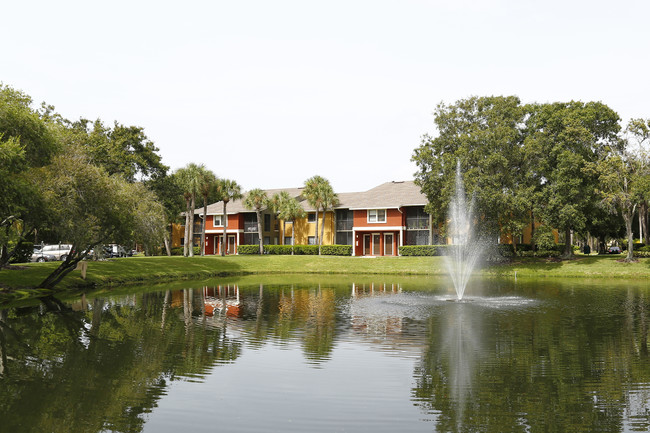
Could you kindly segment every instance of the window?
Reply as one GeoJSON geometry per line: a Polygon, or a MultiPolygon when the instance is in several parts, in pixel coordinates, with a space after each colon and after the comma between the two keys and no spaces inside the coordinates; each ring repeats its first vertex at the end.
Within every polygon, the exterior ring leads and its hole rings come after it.
{"type": "Polygon", "coordinates": [[[271,215],[269,214],[264,214],[264,223],[263,221],[264,226],[263,230],[267,232],[270,231],[271,231],[271,215]]]}
{"type": "Polygon", "coordinates": [[[311,212],[309,213],[308,214],[308,223],[315,223],[316,221],[316,213],[312,212],[311,212]]]}
{"type": "Polygon", "coordinates": [[[316,240],[315,236],[308,236],[308,245],[316,245],[316,240]]]}
{"type": "Polygon", "coordinates": [[[213,218],[213,225],[216,227],[223,227],[222,219],[223,215],[214,215],[213,218]]]}
{"type": "Polygon", "coordinates": [[[289,236],[288,236],[284,238],[284,245],[292,245],[292,238],[289,236]]]}
{"type": "Polygon", "coordinates": [[[336,244],[341,245],[352,245],[352,232],[338,232],[336,235],[336,244]]]}
{"type": "Polygon", "coordinates": [[[244,233],[244,240],[243,244],[246,245],[258,245],[259,243],[259,237],[257,233],[244,233]]]}
{"type": "Polygon", "coordinates": [[[383,210],[368,210],[368,223],[385,223],[386,221],[386,210],[381,209],[383,210]]]}

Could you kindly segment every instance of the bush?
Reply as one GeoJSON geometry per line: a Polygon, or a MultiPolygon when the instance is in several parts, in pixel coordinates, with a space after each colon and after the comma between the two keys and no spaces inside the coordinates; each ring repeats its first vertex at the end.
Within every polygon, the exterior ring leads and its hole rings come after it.
{"type": "Polygon", "coordinates": [[[432,256],[436,255],[436,246],[432,245],[409,245],[405,246],[400,246],[398,250],[399,251],[399,255],[404,256],[432,256]]]}
{"type": "Polygon", "coordinates": [[[294,248],[294,254],[297,255],[318,255],[318,246],[316,245],[295,245],[294,248]]]}
{"type": "Polygon", "coordinates": [[[259,254],[259,245],[240,245],[238,248],[238,254],[243,255],[254,255],[259,254]]]}
{"type": "Polygon", "coordinates": [[[561,252],[556,250],[538,250],[535,254],[536,257],[541,257],[556,258],[561,256],[561,252]]]}
{"type": "Polygon", "coordinates": [[[633,253],[633,257],[643,258],[647,258],[650,257],[650,250],[647,249],[645,249],[649,247],[641,247],[640,250],[634,250],[633,253]]]}
{"type": "Polygon", "coordinates": [[[635,246],[634,251],[634,252],[638,251],[643,252],[650,252],[650,246],[642,246],[637,249],[635,246]]]}
{"type": "MultiPolygon", "coordinates": [[[[171,247],[171,252],[172,256],[183,256],[184,251],[184,247],[173,247],[172,249],[171,247]]],[[[200,247],[196,246],[197,247],[193,247],[193,252],[195,256],[200,255],[200,247]]]]}
{"type": "Polygon", "coordinates": [[[291,255],[292,247],[291,245],[265,245],[264,248],[264,252],[265,254],[274,255],[291,255]]]}
{"type": "Polygon", "coordinates": [[[521,243],[522,244],[517,244],[516,247],[518,253],[524,251],[533,251],[533,245],[529,244],[521,243]]]}
{"type": "Polygon", "coordinates": [[[352,256],[352,245],[323,245],[321,248],[321,254],[324,255],[347,256],[352,256]]]}

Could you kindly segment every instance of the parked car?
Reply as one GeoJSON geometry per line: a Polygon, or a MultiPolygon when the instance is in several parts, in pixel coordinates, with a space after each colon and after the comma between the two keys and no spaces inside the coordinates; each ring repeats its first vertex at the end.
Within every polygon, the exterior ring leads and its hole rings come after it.
{"type": "Polygon", "coordinates": [[[116,244],[109,244],[111,245],[106,245],[106,250],[107,256],[112,258],[115,257],[127,257],[127,252],[124,247],[121,246],[116,244]]]}
{"type": "Polygon", "coordinates": [[[616,246],[610,246],[608,249],[608,254],[620,254],[621,252],[621,251],[620,247],[616,246]]]}
{"type": "Polygon", "coordinates": [[[53,255],[44,253],[43,252],[40,248],[34,248],[33,255],[32,253],[31,260],[33,262],[40,262],[55,261],[56,259],[57,258],[53,255]]]}
{"type": "Polygon", "coordinates": [[[72,249],[72,245],[68,244],[55,244],[53,245],[44,245],[41,251],[44,254],[55,256],[55,260],[66,260],[72,249]]]}

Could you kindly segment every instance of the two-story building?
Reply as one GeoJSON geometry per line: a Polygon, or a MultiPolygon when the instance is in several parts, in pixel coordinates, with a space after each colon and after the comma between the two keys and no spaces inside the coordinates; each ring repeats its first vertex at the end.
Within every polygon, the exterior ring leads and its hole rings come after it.
{"type": "MultiPolygon", "coordinates": [[[[396,256],[400,245],[420,245],[431,244],[436,240],[431,228],[429,215],[423,211],[428,200],[413,181],[385,183],[365,192],[339,193],[339,205],[333,210],[326,212],[324,225],[321,211],[318,215],[318,237],[323,230],[323,244],[352,245],[354,256],[396,256]]],[[[256,212],[243,206],[243,200],[234,200],[227,204],[225,218],[223,212],[223,201],[208,206],[205,218],[205,254],[220,254],[223,247],[227,254],[236,254],[239,245],[253,245],[258,243],[259,237],[256,212]]],[[[279,220],[269,208],[262,211],[262,236],[264,244],[290,244],[294,230],[296,245],[316,244],[316,212],[302,195],[302,188],[265,190],[269,197],[281,191],[286,191],[300,203],[307,216],[292,223],[279,220]]],[[[195,245],[199,244],[201,223],[204,217],[203,208],[195,209],[195,245]]],[[[177,246],[182,245],[183,240],[177,236],[172,242],[177,246]]]]}

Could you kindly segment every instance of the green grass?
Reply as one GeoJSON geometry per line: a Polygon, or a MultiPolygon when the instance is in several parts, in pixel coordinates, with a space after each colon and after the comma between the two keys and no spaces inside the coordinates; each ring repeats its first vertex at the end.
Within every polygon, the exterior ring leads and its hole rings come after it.
{"type": "MultiPolygon", "coordinates": [[[[83,280],[79,271],[75,270],[65,278],[57,289],[66,291],[91,288],[112,287],[129,284],[161,282],[169,281],[259,274],[274,275],[325,274],[366,275],[393,275],[397,276],[416,275],[429,276],[446,274],[443,257],[381,257],[377,258],[318,256],[241,256],[224,257],[215,256],[190,258],[178,257],[140,257],[117,259],[99,262],[88,262],[87,280],[83,280]]],[[[509,277],[598,278],[616,278],[635,279],[650,278],[650,259],[641,259],[635,263],[624,263],[621,256],[578,256],[572,261],[553,261],[531,258],[519,259],[506,264],[487,266],[480,271],[480,275],[509,277]]],[[[34,289],[59,263],[31,263],[0,270],[0,298],[21,298],[35,295],[34,289]]]]}

